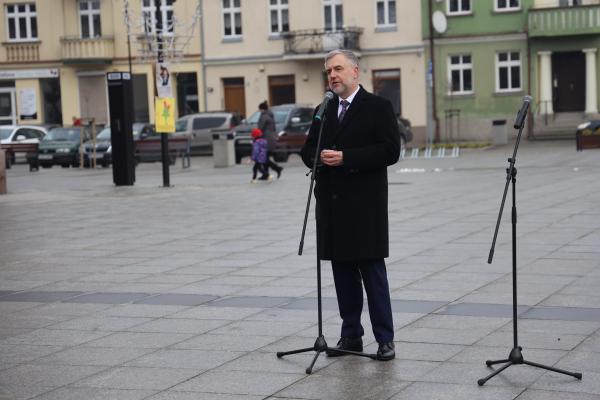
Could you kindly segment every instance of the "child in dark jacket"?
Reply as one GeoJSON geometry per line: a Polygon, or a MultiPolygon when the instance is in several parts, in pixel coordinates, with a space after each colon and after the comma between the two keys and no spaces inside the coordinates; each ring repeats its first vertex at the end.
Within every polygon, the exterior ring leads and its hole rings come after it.
{"type": "Polygon", "coordinates": [[[268,180],[269,176],[266,170],[265,165],[267,161],[267,155],[268,147],[267,140],[263,137],[263,133],[259,128],[254,128],[251,132],[253,142],[252,147],[252,153],[251,158],[254,162],[253,169],[253,173],[251,182],[253,183],[257,181],[256,177],[258,172],[261,172],[261,177],[257,180],[268,180]]]}

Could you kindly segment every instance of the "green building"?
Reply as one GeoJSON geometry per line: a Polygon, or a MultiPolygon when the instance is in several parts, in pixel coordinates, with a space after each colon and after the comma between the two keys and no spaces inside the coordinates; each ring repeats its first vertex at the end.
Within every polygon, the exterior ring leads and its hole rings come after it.
{"type": "Polygon", "coordinates": [[[493,126],[493,122],[505,120],[509,137],[516,135],[512,123],[524,96],[529,94],[534,98],[526,132],[531,137],[556,137],[568,135],[572,137],[578,124],[589,118],[600,118],[598,111],[600,60],[600,0],[422,0],[423,32],[427,56],[430,117],[437,117],[438,135],[432,127],[429,131],[430,138],[445,142],[464,141],[501,141],[502,125],[493,126]],[[434,94],[435,108],[431,103],[434,94]]]}

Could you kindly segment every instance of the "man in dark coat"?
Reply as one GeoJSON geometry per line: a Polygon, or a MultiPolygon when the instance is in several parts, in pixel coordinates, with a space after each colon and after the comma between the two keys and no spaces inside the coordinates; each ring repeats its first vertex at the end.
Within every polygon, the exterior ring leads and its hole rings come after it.
{"type": "MultiPolygon", "coordinates": [[[[400,140],[398,126],[391,103],[387,100],[369,93],[358,84],[359,69],[357,56],[346,50],[334,50],[326,55],[325,64],[330,89],[338,96],[330,101],[323,120],[324,125],[322,134],[315,188],[317,228],[317,252],[320,259],[331,260],[340,314],[342,320],[341,337],[336,348],[362,352],[362,338],[364,331],[360,321],[363,304],[362,282],[364,283],[374,335],[379,345],[377,356],[378,360],[390,360],[395,357],[393,323],[388,281],[384,259],[389,256],[388,221],[388,197],[387,166],[398,162],[400,150],[400,140]]],[[[315,123],[311,128],[306,143],[301,152],[304,163],[312,169],[318,139],[319,123],[315,123]]],[[[342,355],[333,351],[328,351],[329,356],[342,355]]]]}

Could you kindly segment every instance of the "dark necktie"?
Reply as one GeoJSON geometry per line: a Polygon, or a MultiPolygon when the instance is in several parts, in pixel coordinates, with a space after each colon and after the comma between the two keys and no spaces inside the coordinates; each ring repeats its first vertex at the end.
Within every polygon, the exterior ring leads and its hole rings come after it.
{"type": "Polygon", "coordinates": [[[340,122],[342,121],[344,117],[348,107],[350,103],[346,100],[341,100],[340,103],[342,107],[341,113],[340,114],[338,118],[339,123],[340,122]]]}

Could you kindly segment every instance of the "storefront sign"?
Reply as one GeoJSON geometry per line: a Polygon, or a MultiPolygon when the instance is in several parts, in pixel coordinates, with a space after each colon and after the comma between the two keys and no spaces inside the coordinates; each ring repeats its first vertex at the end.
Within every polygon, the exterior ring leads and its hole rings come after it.
{"type": "Polygon", "coordinates": [[[59,69],[31,69],[29,70],[0,70],[0,80],[30,79],[43,78],[55,78],[59,77],[59,69]]]}

